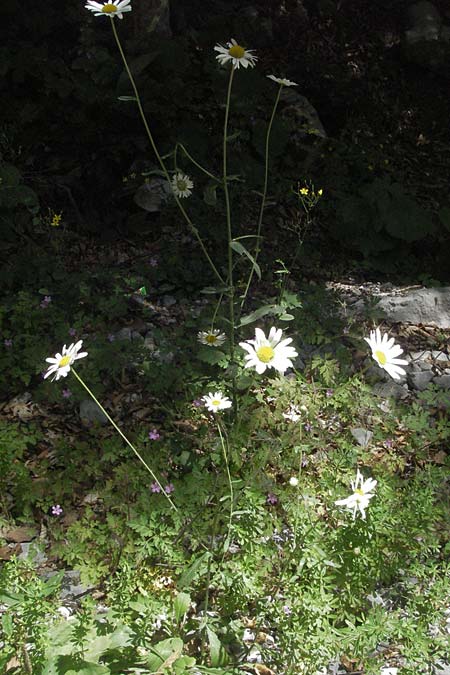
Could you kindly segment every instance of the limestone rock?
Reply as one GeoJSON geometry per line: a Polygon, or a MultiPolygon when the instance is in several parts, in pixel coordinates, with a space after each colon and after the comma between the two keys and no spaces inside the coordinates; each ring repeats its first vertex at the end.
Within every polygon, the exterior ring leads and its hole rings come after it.
{"type": "Polygon", "coordinates": [[[408,383],[410,387],[418,391],[422,391],[427,388],[431,381],[433,380],[434,376],[433,372],[427,371],[409,372],[407,377],[408,383]]]}
{"type": "Polygon", "coordinates": [[[381,310],[383,314],[388,321],[414,324],[419,324],[434,325],[442,329],[446,329],[450,328],[450,287],[443,287],[439,288],[429,288],[415,289],[399,295],[390,295],[384,296],[378,304],[377,309],[381,310]]]}
{"type": "Polygon", "coordinates": [[[450,389],[450,375],[448,374],[444,374],[446,375],[438,376],[434,377],[432,381],[439,389],[450,389]]]}
{"type": "Polygon", "coordinates": [[[380,397],[385,398],[393,398],[399,400],[407,398],[409,394],[408,390],[406,386],[402,386],[392,381],[388,382],[378,383],[373,386],[373,390],[374,394],[380,397]]]}

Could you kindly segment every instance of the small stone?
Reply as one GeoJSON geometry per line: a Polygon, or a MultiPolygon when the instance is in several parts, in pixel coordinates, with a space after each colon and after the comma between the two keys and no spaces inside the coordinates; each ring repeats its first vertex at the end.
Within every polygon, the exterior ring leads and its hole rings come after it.
{"type": "Polygon", "coordinates": [[[98,423],[102,425],[106,425],[108,423],[108,419],[103,412],[95,402],[91,399],[85,399],[80,402],[79,411],[80,417],[83,423],[88,424],[98,423]]]}
{"type": "Polygon", "coordinates": [[[414,390],[422,391],[427,388],[430,383],[433,379],[434,375],[431,371],[408,372],[408,382],[411,388],[416,389],[414,390]]]}
{"type": "Polygon", "coordinates": [[[352,435],[356,440],[361,447],[366,448],[369,444],[373,436],[373,432],[363,428],[351,428],[350,431],[352,435]]]}
{"type": "MultiPolygon", "coordinates": [[[[60,596],[62,600],[70,599],[74,599],[85,594],[94,588],[93,586],[86,586],[80,582],[80,573],[76,570],[69,570],[64,572],[64,575],[61,582],[61,592],[60,596]]],[[[48,578],[57,574],[52,572],[45,576],[48,578]]]]}
{"type": "Polygon", "coordinates": [[[144,338],[143,347],[146,349],[152,352],[154,352],[156,348],[156,346],[153,338],[149,335],[148,335],[144,338]]]}
{"type": "Polygon", "coordinates": [[[15,543],[30,542],[38,536],[38,532],[35,527],[27,526],[21,526],[13,528],[6,530],[1,530],[0,534],[6,541],[15,543]]]}
{"type": "Polygon", "coordinates": [[[37,545],[33,542],[28,542],[20,544],[21,552],[18,557],[19,559],[24,560],[32,560],[36,566],[43,565],[48,561],[47,557],[37,545]]]}
{"type": "Polygon", "coordinates": [[[119,340],[126,340],[131,341],[132,337],[132,333],[131,329],[127,327],[124,327],[118,331],[115,335],[116,339],[119,340]]]}
{"type": "Polygon", "coordinates": [[[450,663],[446,663],[442,661],[437,661],[434,665],[433,667],[434,675],[450,675],[450,663]]]}
{"type": "Polygon", "coordinates": [[[448,374],[444,374],[446,375],[437,376],[432,379],[433,384],[434,384],[440,389],[450,389],[450,375],[448,374]]]}
{"type": "Polygon", "coordinates": [[[407,387],[396,383],[391,381],[391,382],[382,383],[378,383],[373,386],[373,393],[377,396],[384,398],[393,398],[399,400],[407,398],[409,394],[407,387]]]}
{"type": "Polygon", "coordinates": [[[172,306],[177,303],[177,301],[173,296],[169,295],[164,295],[162,298],[162,302],[165,307],[169,307],[172,306]]]}

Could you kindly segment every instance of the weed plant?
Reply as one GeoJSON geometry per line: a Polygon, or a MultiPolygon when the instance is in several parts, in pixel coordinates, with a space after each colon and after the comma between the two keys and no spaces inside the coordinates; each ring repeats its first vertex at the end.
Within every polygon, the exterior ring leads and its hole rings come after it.
{"type": "MultiPolygon", "coordinates": [[[[279,86],[265,135],[265,166],[253,233],[235,237],[234,221],[235,187],[244,179],[229,172],[229,150],[236,133],[230,131],[234,82],[256,65],[257,56],[234,41],[215,47],[218,62],[229,71],[224,110],[221,168],[205,169],[182,143],[164,155],[158,150],[115,21],[131,11],[130,0],[99,3],[88,0],[86,8],[109,22],[134,95],[120,97],[124,105],[136,105],[158,167],[148,174],[149,185],[159,184],[161,200],[175,205],[204,258],[216,285],[202,289],[208,299],[181,327],[168,324],[152,331],[151,344],[112,332],[128,314],[131,300],[142,321],[155,313],[147,289],[153,277],[137,267],[127,276],[98,271],[90,281],[79,272],[80,283],[65,295],[64,274],[34,295],[26,291],[2,310],[3,366],[11,370],[10,381],[36,389],[35,399],[10,402],[23,424],[1,423],[2,532],[7,542],[9,527],[35,519],[50,539],[52,560],[80,570],[83,583],[94,585],[101,594],[63,604],[59,587],[65,573],[51,574],[14,555],[0,570],[1,627],[0,666],[4,672],[43,675],[128,673],[306,675],[334,672],[339,664],[349,672],[411,675],[432,672],[433,664],[448,657],[450,588],[448,531],[450,522],[447,445],[449,434],[443,394],[431,389],[410,406],[376,398],[362,371],[354,365],[356,348],[368,352],[360,331],[331,321],[316,297],[310,310],[289,282],[289,268],[277,256],[274,293],[257,302],[252,283],[263,276],[259,258],[264,246],[264,218],[268,199],[271,131],[284,88],[297,86],[287,79],[269,76],[279,86]],[[227,255],[214,256],[188,208],[202,185],[205,204],[223,199],[223,227],[218,236],[227,255]],[[64,405],[70,424],[38,462],[34,456],[49,434],[44,425],[26,422],[33,406],[48,403],[64,405]],[[109,393],[131,384],[151,402],[148,427],[135,421],[119,426],[115,419],[120,410],[109,393]],[[88,395],[103,412],[112,427],[80,429],[74,411],[88,395]],[[66,343],[41,373],[43,359],[55,340],[66,343]],[[289,339],[278,324],[289,327],[289,339]]],[[[404,374],[401,348],[376,328],[365,338],[380,372],[398,381],[404,374]]],[[[314,223],[314,211],[324,192],[295,178],[299,212],[298,245],[314,223]]]]}

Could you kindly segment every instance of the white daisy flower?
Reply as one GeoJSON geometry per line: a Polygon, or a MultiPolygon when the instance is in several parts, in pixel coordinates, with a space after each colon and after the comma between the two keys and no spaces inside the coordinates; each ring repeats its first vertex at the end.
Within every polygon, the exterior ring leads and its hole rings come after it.
{"type": "Polygon", "coordinates": [[[218,44],[213,49],[220,53],[215,57],[221,65],[225,65],[231,60],[234,69],[238,69],[241,65],[245,68],[249,67],[254,67],[258,57],[253,55],[253,50],[247,50],[236,42],[234,39],[227,43],[225,47],[218,44]]]}
{"type": "Polygon", "coordinates": [[[397,358],[403,351],[400,346],[394,343],[394,338],[389,339],[386,333],[382,335],[379,328],[374,331],[370,331],[370,338],[364,338],[371,348],[373,357],[380,367],[387,371],[390,376],[395,379],[400,379],[400,375],[405,375],[405,370],[399,366],[409,364],[406,360],[397,358]]]}
{"type": "Polygon", "coordinates": [[[255,367],[258,374],[264,373],[267,368],[273,368],[283,374],[288,368],[292,367],[292,363],[290,359],[298,355],[296,350],[292,347],[288,345],[292,342],[292,338],[288,338],[281,340],[283,330],[272,327],[267,338],[262,330],[258,328],[255,329],[255,339],[239,343],[241,347],[249,353],[245,355],[246,364],[244,368],[255,367]]]}
{"type": "Polygon", "coordinates": [[[298,478],[294,476],[292,476],[289,480],[289,484],[293,487],[297,487],[299,483],[298,478]]]}
{"type": "Polygon", "coordinates": [[[128,12],[132,10],[130,3],[130,0],[113,0],[102,4],[93,0],[87,0],[85,8],[93,12],[95,16],[99,16],[104,15],[112,18],[116,17],[122,20],[124,12],[128,12]]]}
{"type": "Polygon", "coordinates": [[[66,377],[70,370],[72,364],[77,360],[87,356],[87,352],[78,353],[82,346],[82,340],[80,340],[76,343],[72,343],[67,349],[65,344],[62,349],[62,353],[57,353],[54,358],[52,357],[47,358],[46,361],[51,364],[44,376],[44,380],[52,374],[54,374],[52,381],[57,380],[61,377],[66,377]]]}
{"type": "Polygon", "coordinates": [[[365,480],[358,468],[355,480],[351,484],[353,492],[350,496],[344,499],[335,501],[335,505],[341,506],[345,506],[353,511],[353,519],[355,519],[358,508],[364,521],[366,517],[365,510],[369,504],[370,499],[374,496],[373,492],[377,484],[377,481],[371,478],[365,480]]]}
{"type": "Polygon", "coordinates": [[[209,331],[200,331],[198,334],[198,341],[203,344],[209,346],[216,347],[220,346],[225,342],[226,338],[225,334],[220,332],[218,329],[212,329],[209,331]]]}
{"type": "Polygon", "coordinates": [[[205,403],[206,408],[211,412],[216,413],[217,411],[229,408],[232,406],[232,402],[225,396],[220,392],[216,392],[213,394],[209,393],[201,398],[205,403]]]}
{"type": "Polygon", "coordinates": [[[294,86],[298,86],[298,84],[294,82],[287,79],[282,78],[278,78],[273,75],[268,75],[267,77],[280,85],[288,87],[294,86]]]}
{"type": "Polygon", "coordinates": [[[172,179],[171,184],[173,191],[178,198],[185,198],[189,197],[192,193],[192,189],[194,185],[193,181],[186,175],[179,172],[175,174],[172,179]]]}
{"type": "Polygon", "coordinates": [[[301,414],[299,409],[297,405],[293,405],[288,408],[287,412],[283,413],[282,414],[283,417],[288,420],[295,423],[296,422],[301,418],[301,414]]]}

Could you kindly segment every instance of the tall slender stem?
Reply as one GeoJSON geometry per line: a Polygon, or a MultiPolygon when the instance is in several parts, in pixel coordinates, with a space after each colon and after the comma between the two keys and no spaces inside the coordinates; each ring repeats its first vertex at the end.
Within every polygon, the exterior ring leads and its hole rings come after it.
{"type": "Polygon", "coordinates": [[[223,139],[223,185],[225,198],[227,230],[228,248],[228,270],[229,302],[229,312],[231,328],[230,331],[230,352],[231,362],[234,358],[234,294],[233,271],[233,249],[231,248],[232,234],[231,213],[227,174],[227,153],[228,131],[228,124],[230,105],[231,92],[234,73],[234,66],[232,66],[230,72],[227,94],[224,124],[223,139]]]}
{"type": "Polygon", "coordinates": [[[234,493],[230,470],[229,468],[227,448],[228,446],[228,438],[226,445],[225,443],[221,428],[219,422],[217,426],[221,442],[227,475],[230,491],[230,510],[228,526],[228,532],[227,537],[225,541],[223,555],[224,556],[228,549],[231,541],[231,532],[232,522],[234,510],[233,511],[234,503],[234,493]]]}
{"type": "MultiPolygon", "coordinates": [[[[235,291],[233,279],[233,250],[231,246],[232,238],[232,230],[230,200],[228,187],[227,172],[227,154],[228,132],[228,124],[230,105],[231,92],[234,73],[234,66],[231,66],[226,102],[223,137],[223,184],[225,199],[226,210],[228,267],[228,279],[227,279],[229,299],[230,339],[230,357],[231,367],[234,368],[234,352],[235,328],[234,305],[234,297],[235,291]]],[[[236,382],[236,378],[233,373],[232,382],[232,394],[234,415],[236,415],[237,409],[236,382]]]]}
{"type": "Polygon", "coordinates": [[[169,502],[172,508],[177,511],[177,508],[167,493],[166,493],[156,475],[133,445],[123,433],[98,400],[93,393],[84,382],[75,370],[72,367],[71,370],[79,382],[92,398],[102,411],[112,425],[132,450],[147,470],[158,485],[161,491],[169,502]]]}
{"type": "MultiPolygon", "coordinates": [[[[256,241],[256,247],[254,257],[255,263],[257,260],[261,249],[260,236],[261,236],[262,222],[266,199],[267,193],[269,166],[269,145],[271,132],[283,85],[280,84],[268,126],[265,142],[265,169],[263,193],[258,219],[256,241]]],[[[248,279],[241,303],[241,310],[245,302],[254,273],[254,266],[252,266],[249,275],[248,279]]]]}
{"type": "MultiPolygon", "coordinates": [[[[115,20],[111,17],[111,24],[114,36],[133,90],[141,118],[152,148],[155,154],[159,164],[167,180],[170,185],[171,179],[165,164],[158,150],[154,140],[145,115],[137,87],[130,69],[119,38],[115,24],[115,20]]],[[[192,232],[196,238],[215,275],[222,285],[224,280],[218,271],[207,251],[197,229],[189,217],[177,195],[173,193],[176,203],[192,232]]]]}

